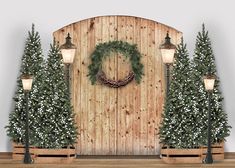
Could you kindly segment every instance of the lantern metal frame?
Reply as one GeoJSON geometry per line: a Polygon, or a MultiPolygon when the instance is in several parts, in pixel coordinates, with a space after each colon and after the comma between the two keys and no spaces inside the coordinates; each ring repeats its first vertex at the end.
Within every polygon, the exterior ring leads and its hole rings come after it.
{"type": "Polygon", "coordinates": [[[211,149],[211,99],[214,88],[216,77],[215,75],[211,74],[210,70],[208,74],[209,75],[207,75],[203,77],[204,87],[205,85],[205,90],[208,92],[208,128],[207,132],[208,130],[207,137],[207,152],[206,157],[204,161],[204,163],[208,164],[212,164],[213,163],[213,159],[211,149]],[[211,89],[206,89],[207,88],[209,88],[206,85],[205,79],[212,80],[214,80],[213,85],[211,89]]]}
{"type": "MultiPolygon", "coordinates": [[[[71,35],[70,37],[70,33],[68,33],[64,44],[63,43],[60,47],[61,52],[63,50],[69,50],[73,49],[71,50],[75,50],[78,48],[72,43],[71,39],[72,41],[71,35]]],[[[68,59],[73,61],[66,62],[65,59],[66,61],[66,56],[62,54],[63,62],[66,64],[71,64],[73,63],[75,52],[74,55],[70,55],[70,59],[68,59]]]]}
{"type": "Polygon", "coordinates": [[[29,92],[32,88],[32,83],[33,81],[30,82],[31,86],[28,87],[30,88],[28,88],[24,86],[25,82],[22,80],[33,80],[33,76],[32,75],[24,74],[20,76],[22,77],[21,78],[22,82],[25,95],[26,109],[26,117],[25,134],[25,145],[24,162],[26,164],[31,164],[32,162],[31,156],[29,150],[29,116],[28,112],[29,114],[29,109],[28,102],[29,92]]]}
{"type": "MultiPolygon", "coordinates": [[[[170,67],[173,63],[174,59],[175,51],[174,52],[171,59],[170,58],[171,62],[167,62],[163,61],[167,59],[165,59],[166,55],[165,55],[161,52],[162,59],[164,64],[165,64],[166,70],[166,82],[167,80],[166,89],[166,96],[167,96],[169,92],[170,78],[170,67]]],[[[176,50],[176,46],[175,45],[171,43],[171,38],[169,37],[169,33],[168,31],[165,38],[165,42],[164,43],[160,45],[159,49],[162,50],[176,50]]]]}
{"type": "MultiPolygon", "coordinates": [[[[67,85],[67,86],[70,92],[70,65],[73,63],[75,55],[76,50],[74,53],[74,55],[70,55],[71,58],[69,60],[71,61],[67,62],[64,60],[66,60],[65,58],[65,54],[64,56],[62,52],[63,63],[65,64],[65,78],[67,85]]],[[[64,44],[60,46],[60,51],[65,50],[71,50],[71,49],[75,50],[78,48],[71,42],[72,38],[70,37],[70,33],[68,33],[66,39],[65,43],[64,44]]]]}

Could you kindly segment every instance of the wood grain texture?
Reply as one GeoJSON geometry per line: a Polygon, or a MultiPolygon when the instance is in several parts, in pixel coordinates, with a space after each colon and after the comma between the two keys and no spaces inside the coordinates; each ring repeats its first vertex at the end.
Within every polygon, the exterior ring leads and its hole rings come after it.
{"type": "MultiPolygon", "coordinates": [[[[54,36],[60,44],[64,43],[64,39],[67,33],[71,33],[73,43],[78,47],[73,65],[71,67],[71,96],[77,123],[79,130],[78,141],[76,146],[78,155],[154,155],[159,154],[160,148],[158,134],[157,136],[164,101],[165,89],[165,73],[159,49],[159,45],[163,43],[167,30],[174,44],[179,43],[182,33],[173,28],[167,26],[154,21],[138,17],[122,16],[101,16],[80,21],[66,26],[54,32],[54,36]],[[141,61],[144,65],[144,75],[139,85],[134,81],[121,88],[110,88],[100,84],[92,85],[87,75],[90,62],[90,56],[97,44],[115,40],[120,40],[125,41],[131,44],[136,44],[138,49],[142,55],[141,61]]],[[[118,80],[124,78],[131,69],[129,60],[119,53],[111,53],[109,58],[103,60],[102,68],[108,78],[118,80]]]]}
{"type": "Polygon", "coordinates": [[[103,158],[97,159],[98,158],[90,159],[75,159],[72,163],[68,164],[30,164],[26,165],[24,164],[20,161],[12,161],[12,159],[0,159],[0,167],[3,168],[25,168],[23,167],[32,168],[48,168],[46,167],[53,168],[73,168],[77,167],[82,168],[99,168],[103,167],[108,168],[203,168],[228,168],[233,168],[235,164],[235,159],[228,159],[220,162],[216,162],[212,164],[167,164],[162,161],[162,160],[154,158],[148,159],[150,158],[140,159],[132,159],[134,158],[129,159],[125,155],[125,159],[107,159],[103,158]]]}
{"type": "MultiPolygon", "coordinates": [[[[122,155],[117,156],[113,155],[108,155],[104,156],[100,155],[101,156],[93,155],[86,155],[81,156],[78,156],[79,159],[160,159],[159,155],[146,155],[148,156],[138,155],[139,156],[135,155],[124,155],[120,156],[122,155]]],[[[11,152],[0,152],[0,159],[10,160],[11,162],[12,158],[13,153],[11,152]]],[[[221,162],[223,162],[227,160],[235,160],[235,152],[225,152],[224,155],[224,159],[226,159],[221,162]]]]}
{"type": "MultiPolygon", "coordinates": [[[[201,148],[187,149],[182,149],[170,148],[166,146],[164,146],[161,150],[162,159],[165,163],[169,163],[173,164],[176,163],[202,163],[202,161],[206,158],[207,148],[206,146],[200,147],[201,148]]],[[[221,144],[215,144],[211,146],[211,150],[213,161],[220,161],[224,160],[224,143],[219,143],[221,144]]]]}
{"type": "MultiPolygon", "coordinates": [[[[31,157],[35,164],[36,163],[52,163],[56,164],[61,163],[71,163],[75,158],[75,149],[73,148],[47,149],[41,148],[37,148],[33,146],[30,146],[30,153],[31,157]]],[[[24,157],[25,150],[25,146],[21,144],[17,144],[13,143],[13,146],[12,159],[15,160],[23,161],[24,157]]]]}
{"type": "Polygon", "coordinates": [[[13,156],[12,152],[0,152],[0,159],[12,159],[12,154],[13,156]]]}

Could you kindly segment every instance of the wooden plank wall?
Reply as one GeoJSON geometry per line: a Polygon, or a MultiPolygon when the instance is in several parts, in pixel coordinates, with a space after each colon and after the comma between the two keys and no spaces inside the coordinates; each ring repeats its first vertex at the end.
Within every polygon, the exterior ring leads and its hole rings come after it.
{"type": "MultiPolygon", "coordinates": [[[[172,28],[154,21],[137,17],[123,16],[101,16],[80,21],[64,27],[53,33],[54,37],[63,45],[67,32],[71,33],[73,42],[78,48],[73,65],[71,67],[71,96],[79,132],[78,141],[76,146],[78,155],[154,155],[159,153],[159,139],[157,135],[164,101],[165,87],[164,66],[162,62],[159,49],[159,45],[164,42],[164,38],[168,30],[174,44],[179,43],[182,33],[172,28]],[[115,40],[120,40],[129,42],[131,44],[137,44],[139,50],[143,56],[141,61],[144,65],[144,77],[139,85],[134,81],[122,88],[110,88],[100,84],[92,85],[87,76],[88,72],[88,65],[91,63],[90,56],[97,44],[115,40]]],[[[103,70],[109,78],[116,79],[122,79],[127,75],[130,69],[130,63],[119,53],[111,54],[110,58],[103,61],[103,70]]]]}

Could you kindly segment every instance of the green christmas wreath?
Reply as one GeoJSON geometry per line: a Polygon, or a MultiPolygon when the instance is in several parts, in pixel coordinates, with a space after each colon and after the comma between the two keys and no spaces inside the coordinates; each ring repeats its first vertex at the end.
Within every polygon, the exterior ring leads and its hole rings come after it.
{"type": "Polygon", "coordinates": [[[91,81],[92,84],[95,84],[97,80],[103,84],[107,85],[111,87],[118,87],[126,85],[128,83],[135,78],[136,82],[140,83],[143,73],[143,65],[140,61],[141,57],[141,55],[137,48],[137,44],[130,44],[126,42],[120,41],[111,41],[109,42],[101,43],[97,45],[95,49],[91,55],[91,64],[88,66],[89,72],[88,76],[91,81]],[[102,70],[102,61],[107,58],[106,57],[110,56],[111,51],[112,52],[116,52],[120,53],[130,60],[131,64],[132,71],[122,80],[115,81],[110,79],[107,79],[106,76],[102,70]]]}

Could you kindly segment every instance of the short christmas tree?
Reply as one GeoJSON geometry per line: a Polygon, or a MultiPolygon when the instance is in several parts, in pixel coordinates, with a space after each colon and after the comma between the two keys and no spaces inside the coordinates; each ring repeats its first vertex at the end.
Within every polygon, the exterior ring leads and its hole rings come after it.
{"type": "Polygon", "coordinates": [[[74,116],[71,105],[70,100],[70,96],[69,89],[66,83],[64,73],[64,69],[58,44],[54,41],[53,45],[51,45],[47,61],[46,72],[44,83],[43,93],[41,96],[41,107],[39,111],[41,118],[40,120],[41,124],[38,129],[40,141],[37,142],[37,146],[45,148],[60,148],[75,144],[77,137],[77,129],[74,116]]]}
{"type": "Polygon", "coordinates": [[[211,103],[211,116],[212,128],[211,133],[212,139],[212,143],[220,142],[225,140],[225,137],[229,136],[230,131],[230,127],[228,124],[227,114],[223,111],[223,98],[219,86],[220,81],[216,69],[215,59],[214,57],[210,39],[209,40],[208,31],[205,30],[205,27],[203,23],[202,31],[198,33],[196,41],[196,45],[194,53],[193,64],[193,74],[194,82],[196,86],[195,95],[197,98],[197,102],[199,110],[199,116],[197,122],[200,127],[200,136],[197,141],[202,145],[207,145],[207,139],[208,117],[208,94],[205,89],[204,84],[202,79],[208,72],[210,68],[211,74],[217,75],[217,78],[215,83],[215,87],[212,94],[211,103]]]}
{"type": "Polygon", "coordinates": [[[167,96],[164,108],[163,119],[160,128],[160,143],[173,147],[178,148],[192,148],[198,146],[197,140],[199,135],[198,132],[199,132],[197,124],[198,116],[199,110],[198,112],[196,98],[194,94],[195,86],[192,79],[192,70],[191,66],[188,52],[182,38],[181,43],[177,46],[176,53],[176,60],[173,66],[171,81],[168,95],[167,96]]]}
{"type": "Polygon", "coordinates": [[[44,73],[43,55],[42,54],[41,43],[39,33],[35,31],[33,24],[32,26],[32,30],[28,33],[28,37],[26,41],[24,52],[22,59],[22,63],[19,76],[17,80],[17,87],[15,95],[13,99],[15,103],[14,110],[10,114],[9,119],[9,123],[6,127],[7,129],[7,133],[11,140],[17,143],[25,143],[25,126],[26,120],[25,115],[26,110],[25,108],[26,106],[25,97],[20,76],[23,74],[28,74],[33,75],[33,82],[32,89],[29,93],[29,103],[28,101],[29,109],[29,126],[30,144],[34,144],[38,141],[37,134],[36,130],[38,125],[38,112],[41,93],[42,82],[44,79],[43,75],[44,73]]]}

